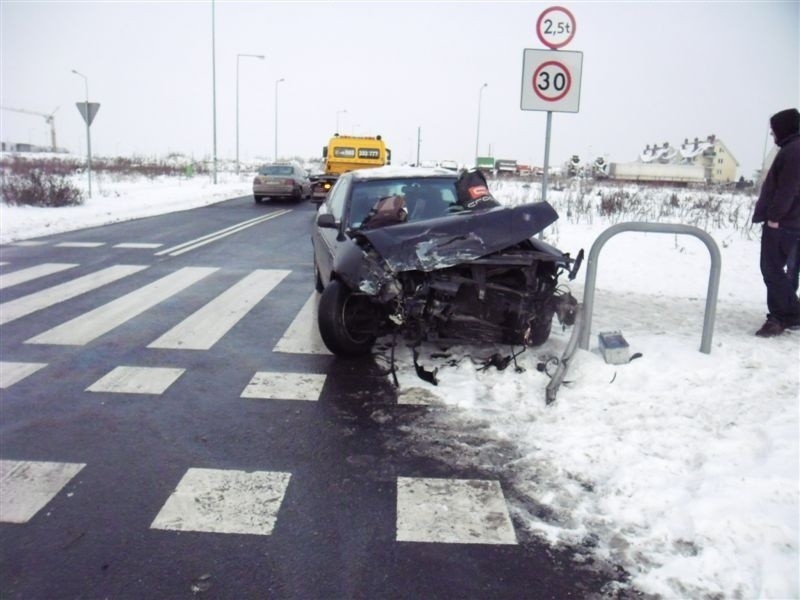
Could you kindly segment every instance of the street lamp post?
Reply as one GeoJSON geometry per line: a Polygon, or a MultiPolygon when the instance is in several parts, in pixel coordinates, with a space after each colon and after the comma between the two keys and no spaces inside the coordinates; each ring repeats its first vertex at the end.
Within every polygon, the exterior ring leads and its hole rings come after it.
{"type": "Polygon", "coordinates": [[[335,132],[339,134],[339,115],[342,114],[346,114],[348,110],[344,109],[342,109],[337,111],[336,116],[336,128],[335,132]]]}
{"type": "Polygon", "coordinates": [[[216,110],[216,83],[215,48],[215,1],[211,0],[212,32],[212,101],[213,123],[213,183],[217,185],[217,133],[216,110]]]}
{"type": "Polygon", "coordinates": [[[237,54],[236,71],[236,173],[239,174],[239,100],[239,61],[241,57],[251,57],[263,60],[265,55],[245,54],[237,54]]]}
{"type": "Polygon", "coordinates": [[[477,167],[478,163],[479,147],[480,124],[482,93],[485,88],[488,87],[488,83],[484,83],[481,87],[479,91],[479,97],[477,119],[476,143],[475,154],[475,166],[477,167]]]}
{"type": "Polygon", "coordinates": [[[85,86],[86,108],[87,113],[85,119],[86,123],[87,145],[87,169],[88,191],[88,196],[90,199],[92,195],[91,188],[91,147],[90,128],[89,107],[88,78],[83,74],[73,69],[72,73],[76,74],[84,79],[85,86]]]}
{"type": "Polygon", "coordinates": [[[275,81],[275,140],[274,144],[275,144],[274,152],[275,156],[274,160],[277,162],[278,158],[278,84],[285,81],[284,77],[275,81]]]}

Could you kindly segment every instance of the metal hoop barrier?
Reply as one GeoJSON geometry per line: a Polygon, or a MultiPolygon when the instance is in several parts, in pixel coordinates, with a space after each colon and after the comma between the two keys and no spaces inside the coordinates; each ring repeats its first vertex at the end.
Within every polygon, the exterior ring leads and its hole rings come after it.
{"type": "Polygon", "coordinates": [[[611,226],[601,234],[593,244],[588,257],[583,303],[584,317],[580,335],[579,347],[584,350],[588,350],[593,308],[599,253],[606,242],[615,235],[627,231],[682,234],[691,235],[701,240],[709,250],[711,262],[700,351],[710,355],[713,331],[716,314],[716,307],[721,269],[721,256],[717,245],[709,233],[690,225],[637,222],[628,222],[611,226]]]}

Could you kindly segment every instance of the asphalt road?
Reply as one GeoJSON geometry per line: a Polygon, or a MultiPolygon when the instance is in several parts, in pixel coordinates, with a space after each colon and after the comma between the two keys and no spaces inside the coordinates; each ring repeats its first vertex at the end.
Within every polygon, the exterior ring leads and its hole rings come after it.
{"type": "Polygon", "coordinates": [[[490,481],[477,469],[456,468],[423,454],[399,451],[409,426],[425,408],[398,404],[388,379],[371,359],[343,361],[323,352],[312,334],[314,294],[309,232],[316,212],[313,204],[255,204],[249,196],[194,210],[41,238],[41,244],[2,246],[0,445],[3,521],[0,525],[0,597],[5,598],[561,598],[614,597],[608,582],[621,575],[577,561],[571,548],[552,549],[524,535],[505,509],[501,481],[490,481]]]}

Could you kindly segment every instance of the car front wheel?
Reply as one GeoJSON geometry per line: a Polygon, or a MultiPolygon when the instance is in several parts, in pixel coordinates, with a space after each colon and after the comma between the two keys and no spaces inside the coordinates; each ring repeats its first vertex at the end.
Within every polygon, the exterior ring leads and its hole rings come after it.
{"type": "Polygon", "coordinates": [[[321,336],[328,349],[336,355],[354,357],[369,353],[376,339],[377,323],[378,315],[366,295],[354,293],[338,280],[331,280],[322,293],[318,309],[318,323],[321,336]]]}

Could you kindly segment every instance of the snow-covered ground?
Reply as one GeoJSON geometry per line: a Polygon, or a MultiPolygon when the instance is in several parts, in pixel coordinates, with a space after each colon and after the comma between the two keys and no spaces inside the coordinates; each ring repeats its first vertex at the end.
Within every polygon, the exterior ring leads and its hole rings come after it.
{"type": "MultiPolygon", "coordinates": [[[[401,402],[428,403],[430,408],[398,423],[407,433],[406,448],[499,477],[518,523],[524,524],[519,537],[534,536],[576,548],[576,558],[588,564],[599,557],[625,567],[638,589],[665,597],[796,598],[800,595],[798,551],[800,331],[765,340],[752,335],[765,319],[765,291],[758,268],[758,231],[747,226],[752,196],[627,188],[624,211],[601,217],[598,208],[614,189],[571,188],[547,193],[562,218],[544,234],[547,241],[574,255],[581,247],[588,252],[597,236],[613,223],[633,217],[700,225],[714,237],[722,255],[722,270],[711,354],[699,352],[710,263],[708,249],[695,237],[627,232],[611,239],[600,254],[590,351],[578,351],[556,402],[546,407],[543,396],[549,378],[536,366],[562,354],[572,329],[555,328],[549,342],[516,358],[522,370],[477,369],[494,351],[507,355],[509,348],[449,348],[449,357],[424,355],[421,362],[428,368],[438,367],[438,387],[417,378],[407,352],[398,352],[401,402]],[[597,332],[620,330],[639,358],[623,365],[606,364],[597,346],[597,332]]],[[[154,214],[192,208],[250,192],[250,175],[222,175],[217,186],[205,177],[126,182],[97,181],[95,197],[83,207],[47,209],[0,206],[0,239],[2,243],[154,214]]],[[[502,181],[491,186],[496,198],[509,205],[538,199],[538,187],[502,181]]],[[[581,300],[585,268],[569,288],[581,300]]]]}

